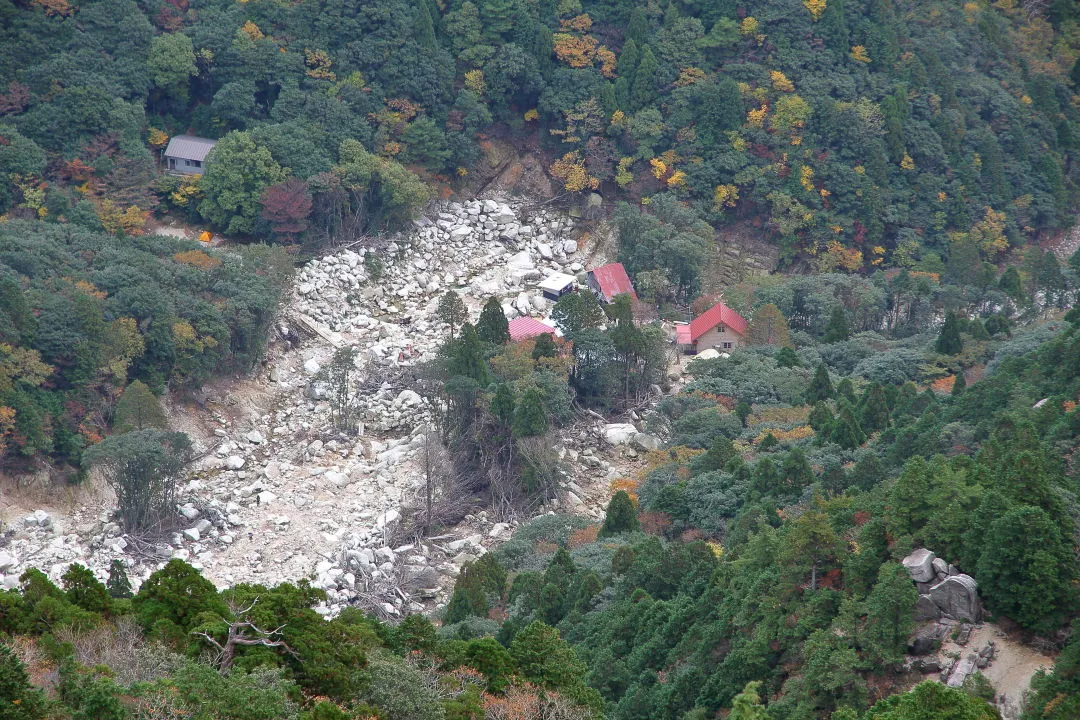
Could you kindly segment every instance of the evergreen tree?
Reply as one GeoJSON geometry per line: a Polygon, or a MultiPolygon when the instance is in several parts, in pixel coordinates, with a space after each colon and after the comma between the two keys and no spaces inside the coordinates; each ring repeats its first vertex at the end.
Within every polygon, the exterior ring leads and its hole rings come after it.
{"type": "Polygon", "coordinates": [[[962,368],[956,374],[951,391],[951,396],[957,396],[962,394],[967,386],[965,374],[962,368]]]}
{"type": "Polygon", "coordinates": [[[113,559],[110,564],[109,573],[106,585],[107,590],[110,596],[115,599],[120,599],[131,598],[133,595],[132,588],[123,564],[119,559],[113,559]]]}
{"type": "Polygon", "coordinates": [[[954,312],[950,311],[946,313],[944,324],[935,345],[935,351],[943,355],[955,355],[960,353],[963,348],[963,344],[960,334],[958,318],[954,312]]]}
{"type": "Polygon", "coordinates": [[[857,402],[853,383],[850,378],[845,377],[835,387],[836,397],[845,399],[853,405],[857,402]]]}
{"type": "Polygon", "coordinates": [[[820,363],[817,368],[809,386],[806,392],[806,399],[807,403],[812,405],[832,398],[834,394],[834,389],[829,374],[828,370],[824,363],[820,363]]]}
{"type": "Polygon", "coordinates": [[[988,529],[976,571],[981,593],[991,610],[1009,617],[1024,627],[1039,633],[1049,634],[1060,628],[1061,622],[1076,609],[1076,580],[1075,559],[1068,539],[1045,511],[1038,507],[1022,506],[1012,510],[993,522],[988,529]]]}
{"type": "Polygon", "coordinates": [[[639,523],[636,507],[626,491],[619,490],[610,500],[606,512],[603,524],[597,537],[607,537],[621,533],[634,532],[639,529],[639,523]]]}
{"type": "Polygon", "coordinates": [[[716,437],[707,451],[695,464],[695,470],[700,473],[721,470],[726,466],[728,462],[738,455],[731,440],[721,435],[716,437]]]}
{"type": "Polygon", "coordinates": [[[558,354],[558,350],[551,333],[543,333],[535,338],[535,344],[531,354],[532,358],[536,360],[547,357],[554,357],[558,354]]]}
{"type": "Polygon", "coordinates": [[[462,376],[472,379],[482,388],[487,386],[490,381],[490,375],[484,355],[480,338],[476,329],[471,323],[465,323],[462,328],[460,337],[451,344],[451,355],[448,369],[451,376],[462,376]]]}
{"type": "Polygon", "coordinates": [[[907,571],[901,564],[889,562],[880,567],[877,582],[866,601],[867,619],[862,639],[876,666],[894,665],[902,661],[906,651],[907,641],[914,628],[913,610],[918,597],[918,592],[907,571]]]}
{"type": "Polygon", "coordinates": [[[618,58],[618,62],[617,66],[620,78],[624,78],[628,89],[633,86],[634,75],[640,61],[641,55],[638,44],[633,38],[629,38],[624,44],[621,52],[618,58]]]}
{"type": "Polygon", "coordinates": [[[837,305],[833,307],[823,338],[823,343],[833,343],[843,341],[848,339],[850,335],[850,325],[843,307],[837,305]]]}
{"type": "Polygon", "coordinates": [[[815,477],[812,469],[803,451],[799,448],[794,448],[786,455],[781,471],[781,475],[785,484],[792,488],[799,489],[807,487],[814,482],[815,477]]]}
{"type": "Polygon", "coordinates": [[[796,367],[800,367],[801,363],[798,358],[793,348],[785,345],[778,350],[774,357],[777,363],[778,367],[785,368],[796,367]]]}
{"type": "Polygon", "coordinates": [[[631,106],[635,111],[644,108],[657,99],[659,64],[650,46],[645,44],[640,61],[634,75],[633,83],[631,84],[630,97],[631,106]]]}
{"type": "Polygon", "coordinates": [[[584,329],[601,327],[606,322],[606,316],[595,295],[591,292],[573,292],[562,296],[555,304],[552,309],[551,318],[565,334],[574,333],[584,329]]]}
{"type": "Polygon", "coordinates": [[[866,436],[855,416],[854,408],[846,400],[842,400],[838,410],[835,422],[830,433],[830,440],[846,449],[853,449],[858,447],[866,440],[866,436]]]}
{"type": "Polygon", "coordinates": [[[509,384],[500,382],[497,386],[489,407],[491,414],[498,422],[504,426],[510,426],[513,420],[514,415],[515,403],[514,393],[509,384]]]}
{"type": "Polygon", "coordinates": [[[639,46],[647,40],[650,34],[650,28],[648,19],[642,6],[636,5],[631,11],[625,34],[628,42],[633,41],[639,46]]]}
{"type": "Polygon", "coordinates": [[[493,345],[502,345],[510,341],[510,337],[507,319],[501,305],[496,297],[492,296],[484,305],[475,328],[480,340],[493,345]]]}
{"type": "Polygon", "coordinates": [[[750,404],[744,401],[740,401],[735,407],[734,412],[739,419],[744,428],[747,426],[748,419],[752,412],[752,408],[750,404]]]}
{"type": "Polygon", "coordinates": [[[515,409],[513,423],[513,436],[520,438],[541,435],[547,431],[548,421],[543,404],[542,395],[536,387],[530,387],[523,394],[515,409]]]}
{"type": "Polygon", "coordinates": [[[144,383],[138,380],[134,380],[125,389],[118,400],[114,410],[113,423],[113,430],[117,433],[124,433],[134,430],[141,430],[153,428],[162,429],[166,428],[166,417],[158,399],[144,383]]]}
{"type": "Polygon", "coordinates": [[[440,298],[436,313],[439,320],[449,326],[451,338],[455,338],[456,329],[468,320],[468,311],[459,294],[453,290],[449,290],[440,298]]]}
{"type": "Polygon", "coordinates": [[[40,720],[45,717],[45,700],[40,691],[31,685],[29,676],[23,664],[12,648],[3,642],[0,646],[0,708],[0,717],[4,720],[40,720]]]}
{"type": "Polygon", "coordinates": [[[835,422],[835,417],[828,405],[822,401],[815,403],[808,417],[808,423],[813,430],[821,437],[830,430],[835,422]]]}
{"type": "Polygon", "coordinates": [[[727,720],[771,720],[773,716],[768,711],[761,703],[760,693],[761,681],[748,682],[742,692],[734,697],[731,711],[727,716],[727,720]]]}
{"type": "Polygon", "coordinates": [[[860,410],[859,421],[864,432],[871,433],[886,429],[889,423],[890,414],[884,390],[881,384],[875,382],[868,387],[863,397],[860,410]]]}
{"type": "Polygon", "coordinates": [[[1015,266],[1008,268],[999,280],[999,289],[1018,302],[1022,302],[1024,295],[1023,282],[1019,272],[1015,266]]]}

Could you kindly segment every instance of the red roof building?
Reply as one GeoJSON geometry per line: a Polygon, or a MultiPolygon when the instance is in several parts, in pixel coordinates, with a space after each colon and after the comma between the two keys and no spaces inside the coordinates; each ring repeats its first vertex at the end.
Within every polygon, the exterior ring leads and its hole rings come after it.
{"type": "Polygon", "coordinates": [[[634,301],[638,299],[624,267],[621,263],[611,263],[592,270],[588,272],[588,284],[591,289],[598,294],[604,303],[610,303],[617,295],[628,293],[634,301]]]}
{"type": "Polygon", "coordinates": [[[516,342],[536,337],[545,334],[555,334],[555,329],[546,324],[531,317],[517,317],[509,322],[509,333],[512,341],[516,342]]]}
{"type": "Polygon", "coordinates": [[[676,343],[685,347],[688,352],[695,353],[700,349],[715,348],[723,350],[732,349],[744,345],[748,322],[739,314],[722,302],[718,303],[687,325],[676,326],[676,343]]]}

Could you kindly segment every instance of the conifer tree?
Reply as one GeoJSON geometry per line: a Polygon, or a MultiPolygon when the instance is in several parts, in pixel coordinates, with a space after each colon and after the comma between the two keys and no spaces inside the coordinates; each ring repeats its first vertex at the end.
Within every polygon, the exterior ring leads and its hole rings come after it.
{"type": "Polygon", "coordinates": [[[489,407],[490,412],[502,425],[509,426],[512,422],[514,414],[515,404],[515,400],[513,391],[507,383],[501,383],[497,385],[489,407]]]}
{"type": "Polygon", "coordinates": [[[890,414],[884,390],[880,383],[875,382],[868,387],[864,395],[859,418],[860,425],[866,433],[871,433],[888,428],[890,414]]]}
{"type": "Polygon", "coordinates": [[[620,77],[625,79],[628,88],[632,87],[635,73],[641,58],[641,53],[638,44],[633,38],[629,38],[624,44],[621,52],[618,58],[618,62],[617,66],[620,77]]]}
{"type": "Polygon", "coordinates": [[[946,313],[944,324],[935,345],[935,351],[943,355],[955,355],[961,352],[963,348],[963,343],[961,338],[958,318],[954,312],[950,311],[946,313]]]}
{"type": "Polygon", "coordinates": [[[866,440],[866,436],[859,424],[852,406],[846,400],[842,400],[829,438],[844,449],[853,449],[860,446],[866,440]]]}
{"type": "Polygon", "coordinates": [[[624,491],[620,490],[610,499],[605,515],[605,519],[597,537],[607,537],[622,533],[638,531],[639,527],[639,522],[636,509],[629,495],[624,491]]]}
{"type": "Polygon", "coordinates": [[[727,720],[771,720],[773,716],[769,712],[761,703],[760,693],[761,681],[748,682],[742,692],[734,697],[731,711],[727,716],[727,720]]]}
{"type": "Polygon", "coordinates": [[[520,438],[540,435],[547,431],[548,422],[540,392],[536,387],[530,387],[523,394],[515,409],[513,423],[513,436],[520,438]]]}
{"type": "Polygon", "coordinates": [[[495,345],[502,345],[510,341],[509,325],[501,305],[496,297],[492,296],[485,304],[478,319],[475,330],[481,341],[495,345]]]}
{"type": "Polygon", "coordinates": [[[439,320],[449,326],[451,338],[454,338],[458,327],[468,320],[468,312],[466,307],[460,296],[454,290],[449,290],[440,298],[436,313],[439,320]]]}
{"type": "Polygon", "coordinates": [[[867,619],[863,640],[876,665],[895,664],[902,660],[906,650],[907,640],[914,628],[913,610],[918,597],[918,593],[906,569],[901,564],[889,562],[880,567],[877,582],[866,601],[867,619]]]}
{"type": "Polygon", "coordinates": [[[824,343],[834,343],[849,339],[850,334],[850,327],[845,310],[838,305],[833,307],[823,339],[824,343]]]}
{"type": "Polygon", "coordinates": [[[166,417],[158,399],[144,383],[138,380],[133,380],[125,389],[118,400],[114,409],[113,426],[114,432],[121,433],[152,428],[163,429],[166,425],[166,417]]]}
{"type": "Polygon", "coordinates": [[[131,598],[133,595],[132,588],[123,564],[119,559],[113,559],[110,565],[106,588],[110,596],[115,599],[131,598]]]}
{"type": "Polygon", "coordinates": [[[631,85],[631,106],[634,110],[638,110],[650,104],[656,99],[657,83],[657,77],[659,69],[659,64],[650,46],[645,45],[631,85]]]}
{"type": "Polygon", "coordinates": [[[449,370],[451,375],[464,376],[472,379],[481,387],[486,387],[490,380],[490,375],[484,355],[480,338],[476,329],[471,323],[465,323],[462,327],[461,336],[452,344],[449,370]]]}
{"type": "Polygon", "coordinates": [[[778,367],[784,368],[799,367],[801,364],[793,348],[785,346],[778,350],[774,357],[777,363],[778,367]]]}
{"type": "Polygon", "coordinates": [[[829,431],[835,422],[835,417],[828,405],[822,401],[818,401],[813,407],[808,417],[808,424],[819,436],[829,431]]]}
{"type": "Polygon", "coordinates": [[[558,354],[558,350],[550,333],[544,333],[536,337],[534,346],[531,355],[534,360],[538,360],[545,357],[554,357],[558,354]]]}
{"type": "Polygon", "coordinates": [[[967,385],[964,371],[961,369],[956,374],[951,391],[951,395],[956,396],[961,395],[965,390],[967,385]]]}
{"type": "Polygon", "coordinates": [[[806,399],[807,403],[812,405],[832,398],[834,394],[834,389],[827,369],[824,363],[820,363],[817,368],[806,393],[806,399]]]}

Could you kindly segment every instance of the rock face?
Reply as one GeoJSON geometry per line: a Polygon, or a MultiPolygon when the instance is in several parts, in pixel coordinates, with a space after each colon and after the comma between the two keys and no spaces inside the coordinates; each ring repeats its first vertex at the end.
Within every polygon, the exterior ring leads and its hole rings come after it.
{"type": "Polygon", "coordinates": [[[902,563],[909,573],[913,581],[920,583],[927,583],[932,581],[936,578],[934,564],[936,556],[931,550],[921,548],[916,550],[902,560],[902,563]]]}
{"type": "Polygon", "coordinates": [[[981,604],[977,592],[977,583],[972,577],[963,574],[948,577],[943,581],[933,586],[930,590],[929,596],[934,603],[941,611],[942,615],[959,620],[971,622],[978,622],[981,618],[981,604]]]}
{"type": "Polygon", "coordinates": [[[902,563],[917,586],[920,594],[914,612],[916,620],[933,620],[941,618],[977,623],[981,618],[981,604],[977,591],[977,582],[971,576],[957,572],[955,567],[936,557],[934,552],[925,548],[919,548],[903,559],[902,563]]]}
{"type": "Polygon", "coordinates": [[[605,426],[603,430],[603,436],[606,442],[612,445],[627,445],[638,433],[636,428],[633,424],[627,423],[613,423],[605,426]]]}

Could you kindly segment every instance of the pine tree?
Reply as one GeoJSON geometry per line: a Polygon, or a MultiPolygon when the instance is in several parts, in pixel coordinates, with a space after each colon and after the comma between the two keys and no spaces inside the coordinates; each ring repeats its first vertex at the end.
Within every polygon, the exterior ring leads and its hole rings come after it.
{"type": "Polygon", "coordinates": [[[762,684],[759,680],[747,683],[742,692],[734,697],[731,711],[727,716],[727,720],[771,720],[772,716],[766,708],[761,705],[760,690],[762,684]]]}
{"type": "Polygon", "coordinates": [[[5,720],[38,720],[45,717],[45,701],[39,690],[32,685],[25,667],[13,649],[8,644],[0,644],[0,702],[3,708],[0,715],[5,720]]]}
{"type": "Polygon", "coordinates": [[[960,335],[959,322],[955,313],[951,311],[946,313],[944,324],[935,345],[936,352],[943,355],[955,355],[961,352],[963,348],[963,343],[960,335]]]}
{"type": "Polygon", "coordinates": [[[620,489],[610,500],[605,515],[604,522],[597,537],[607,537],[622,533],[638,531],[639,527],[639,521],[637,515],[637,510],[628,494],[620,489]]]}
{"type": "Polygon", "coordinates": [[[500,383],[497,386],[489,407],[492,416],[496,418],[502,425],[509,426],[513,420],[515,404],[514,393],[510,386],[506,383],[500,383]]]}
{"type": "Polygon", "coordinates": [[[484,305],[476,325],[476,331],[481,341],[495,345],[502,345],[510,341],[509,325],[501,305],[496,297],[492,296],[484,305]]]}
{"type": "Polygon", "coordinates": [[[132,588],[125,569],[122,562],[118,559],[113,559],[110,565],[106,588],[110,596],[115,599],[131,598],[133,595],[132,588]]]}
{"type": "Polygon", "coordinates": [[[720,470],[724,468],[730,460],[738,456],[731,440],[721,435],[715,439],[706,453],[695,464],[695,470],[699,472],[706,472],[720,470]]]}
{"type": "Polygon", "coordinates": [[[884,563],[880,568],[877,582],[866,600],[867,620],[862,640],[876,665],[893,665],[901,661],[905,654],[908,637],[914,629],[913,610],[918,597],[918,593],[906,569],[899,563],[884,563]]]}
{"type": "Polygon", "coordinates": [[[648,105],[656,100],[659,68],[659,64],[650,46],[646,44],[641,54],[641,59],[635,72],[630,94],[631,108],[638,110],[648,105]]]}
{"type": "Polygon", "coordinates": [[[633,82],[636,70],[640,62],[641,54],[638,45],[633,38],[629,38],[625,43],[619,56],[617,65],[619,76],[625,79],[628,88],[633,86],[633,82]]]}
{"type": "Polygon", "coordinates": [[[462,327],[461,336],[451,345],[451,355],[448,369],[451,376],[464,376],[472,379],[482,388],[487,386],[490,381],[490,375],[484,355],[480,338],[476,329],[471,323],[465,323],[462,327]]]}
{"type": "Polygon", "coordinates": [[[886,429],[889,423],[890,414],[884,390],[880,383],[875,382],[870,385],[864,395],[859,418],[862,429],[867,433],[871,433],[886,429]]]}
{"type": "Polygon", "coordinates": [[[120,433],[153,428],[163,429],[166,425],[166,417],[158,399],[144,383],[138,380],[134,380],[127,386],[117,402],[114,410],[113,425],[114,432],[120,433]]]}
{"type": "Polygon", "coordinates": [[[436,312],[438,319],[449,326],[451,338],[455,338],[456,329],[468,320],[468,312],[466,307],[459,294],[449,289],[440,299],[436,312]]]}
{"type": "Polygon", "coordinates": [[[837,398],[843,398],[853,405],[856,404],[857,401],[854,389],[854,385],[851,379],[845,376],[836,386],[835,393],[837,398]]]}
{"type": "Polygon", "coordinates": [[[808,417],[808,423],[813,430],[821,436],[829,431],[835,422],[835,417],[828,405],[822,401],[818,401],[813,407],[808,417]]]}
{"type": "Polygon", "coordinates": [[[951,396],[957,396],[962,394],[966,388],[967,384],[965,375],[962,369],[956,373],[951,391],[951,396]]]}
{"type": "Polygon", "coordinates": [[[783,480],[789,487],[800,489],[808,486],[814,482],[815,477],[812,469],[803,451],[799,448],[794,448],[786,456],[780,472],[783,480]]]}
{"type": "Polygon", "coordinates": [[[649,22],[647,18],[643,7],[639,5],[631,11],[629,20],[627,24],[626,35],[627,41],[633,41],[640,46],[648,39],[650,32],[649,22]]]}
{"type": "Polygon", "coordinates": [[[774,357],[778,366],[782,368],[799,367],[801,364],[793,348],[786,346],[780,348],[777,352],[774,357]]]}
{"type": "Polygon", "coordinates": [[[536,337],[534,346],[531,355],[534,360],[547,357],[554,357],[558,354],[558,350],[550,333],[544,333],[536,337]]]}
{"type": "Polygon", "coordinates": [[[838,410],[836,420],[830,433],[830,439],[837,444],[846,449],[853,449],[858,447],[866,440],[866,436],[855,417],[854,409],[846,400],[842,400],[838,410]]]}
{"type": "Polygon", "coordinates": [[[833,343],[843,341],[848,339],[850,335],[850,327],[845,310],[838,305],[833,307],[823,338],[823,342],[828,343],[833,343]]]}
{"type": "Polygon", "coordinates": [[[817,368],[806,393],[806,399],[807,403],[812,405],[832,398],[834,394],[834,389],[827,369],[824,363],[820,363],[817,368]]]}
{"type": "Polygon", "coordinates": [[[513,425],[513,436],[520,438],[541,435],[548,430],[548,422],[540,392],[536,387],[530,387],[523,394],[514,412],[513,425]]]}

